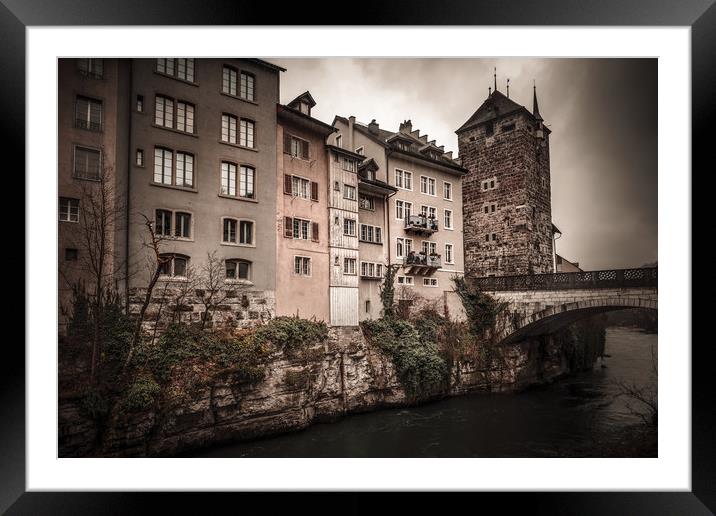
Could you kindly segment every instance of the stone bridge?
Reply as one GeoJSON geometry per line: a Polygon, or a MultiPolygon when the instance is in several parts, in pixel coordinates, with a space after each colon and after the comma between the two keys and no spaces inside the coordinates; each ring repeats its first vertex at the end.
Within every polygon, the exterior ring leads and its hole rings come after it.
{"type": "Polygon", "coordinates": [[[508,303],[507,310],[498,327],[498,338],[504,344],[515,342],[533,336],[552,333],[556,330],[577,320],[594,314],[629,308],[641,308],[657,310],[657,268],[640,268],[636,269],[609,270],[517,276],[486,277],[471,279],[474,284],[497,299],[508,303]]]}

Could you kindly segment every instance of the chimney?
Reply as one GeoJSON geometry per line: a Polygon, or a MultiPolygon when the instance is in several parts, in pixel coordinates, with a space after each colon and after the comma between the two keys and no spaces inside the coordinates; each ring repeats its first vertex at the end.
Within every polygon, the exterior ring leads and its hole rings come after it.
{"type": "Polygon", "coordinates": [[[354,115],[349,117],[347,136],[348,144],[348,149],[352,151],[355,147],[354,146],[354,125],[356,119],[354,115]]]}
{"type": "Polygon", "coordinates": [[[408,119],[401,123],[399,127],[399,132],[405,134],[410,134],[412,131],[412,123],[410,119],[408,119]]]}
{"type": "Polygon", "coordinates": [[[368,126],[369,130],[372,134],[378,135],[379,133],[379,125],[374,118],[372,120],[368,126]]]}

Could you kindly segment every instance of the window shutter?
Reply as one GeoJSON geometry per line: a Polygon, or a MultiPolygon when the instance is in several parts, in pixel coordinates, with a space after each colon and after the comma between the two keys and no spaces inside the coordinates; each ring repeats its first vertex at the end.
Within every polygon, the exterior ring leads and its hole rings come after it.
{"type": "Polygon", "coordinates": [[[318,243],[319,239],[319,227],[318,223],[314,222],[312,222],[312,240],[318,243]]]}
{"type": "Polygon", "coordinates": [[[311,184],[311,200],[314,201],[318,201],[318,183],[312,181],[311,184]]]}
{"type": "Polygon", "coordinates": [[[289,195],[293,193],[292,190],[292,176],[287,174],[284,174],[284,193],[289,194],[289,195]]]}
{"type": "Polygon", "coordinates": [[[301,141],[301,143],[302,155],[303,159],[309,159],[309,142],[305,141],[301,141]]]}
{"type": "Polygon", "coordinates": [[[291,217],[285,217],[284,228],[284,236],[288,238],[293,238],[293,221],[291,217]]]}

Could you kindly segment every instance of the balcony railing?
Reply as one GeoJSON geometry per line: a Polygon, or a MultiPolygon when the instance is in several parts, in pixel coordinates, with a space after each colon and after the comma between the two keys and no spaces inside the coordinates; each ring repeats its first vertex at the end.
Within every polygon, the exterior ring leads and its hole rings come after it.
{"type": "Polygon", "coordinates": [[[512,276],[496,276],[475,278],[472,280],[476,286],[485,291],[515,291],[538,290],[586,289],[603,288],[628,288],[643,287],[648,288],[657,287],[658,282],[657,273],[657,268],[643,268],[612,270],[588,271],[565,273],[543,274],[512,276]]]}
{"type": "Polygon", "coordinates": [[[430,255],[422,252],[418,253],[413,252],[404,258],[404,265],[410,267],[439,268],[440,268],[442,264],[440,255],[436,254],[430,255]]]}
{"type": "Polygon", "coordinates": [[[438,224],[436,219],[428,217],[424,215],[409,215],[405,220],[404,227],[406,231],[411,231],[426,233],[432,233],[438,231],[438,224]]]}

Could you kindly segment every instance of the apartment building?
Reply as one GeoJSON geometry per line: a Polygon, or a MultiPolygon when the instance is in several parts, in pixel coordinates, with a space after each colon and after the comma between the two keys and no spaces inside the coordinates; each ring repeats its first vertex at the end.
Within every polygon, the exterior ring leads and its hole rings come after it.
{"type": "MultiPolygon", "coordinates": [[[[345,147],[363,156],[371,180],[384,183],[383,216],[385,231],[381,230],[382,256],[386,263],[400,265],[397,280],[398,295],[405,302],[414,302],[421,299],[435,302],[444,309],[455,311],[451,276],[463,274],[462,207],[462,193],[461,180],[466,171],[443,147],[413,128],[410,120],[404,121],[396,132],[382,129],[374,119],[368,125],[357,122],[354,117],[346,118],[336,115],[333,124],[339,131],[328,139],[338,147],[345,147]]],[[[362,278],[361,299],[361,318],[377,317],[380,308],[379,290],[362,278]]],[[[374,219],[366,212],[366,221],[374,219]]]]}
{"type": "Polygon", "coordinates": [[[333,127],[312,117],[310,112],[316,103],[308,90],[287,104],[277,106],[277,126],[276,141],[283,143],[277,149],[277,155],[276,226],[278,230],[276,252],[276,315],[295,315],[306,318],[314,318],[328,322],[331,318],[329,307],[329,158],[325,145],[326,137],[335,131],[333,127]]]}

